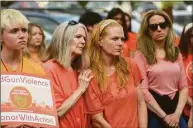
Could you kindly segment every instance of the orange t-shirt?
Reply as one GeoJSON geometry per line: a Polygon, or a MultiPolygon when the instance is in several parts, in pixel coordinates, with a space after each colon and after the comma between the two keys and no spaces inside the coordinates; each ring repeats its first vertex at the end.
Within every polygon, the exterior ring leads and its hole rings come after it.
{"type": "MultiPolygon", "coordinates": [[[[184,58],[184,63],[185,71],[186,75],[189,88],[189,95],[192,99],[193,97],[193,87],[192,83],[193,85],[192,79],[193,81],[192,77],[193,69],[192,54],[189,54],[187,58],[185,60],[184,58]]],[[[191,109],[189,105],[186,105],[184,109],[184,111],[185,115],[189,116],[190,114],[190,109],[191,109]]]]}
{"type": "Polygon", "coordinates": [[[137,35],[135,33],[129,32],[128,31],[128,35],[129,39],[126,41],[125,42],[123,46],[123,51],[122,55],[125,57],[132,57],[132,52],[133,54],[136,49],[137,41],[137,35]]]}
{"type": "Polygon", "coordinates": [[[31,61],[32,61],[37,64],[41,66],[43,66],[43,63],[41,59],[40,58],[39,53],[30,53],[30,57],[26,57],[31,61]]]}
{"type": "Polygon", "coordinates": [[[19,72],[31,74],[35,75],[44,76],[46,75],[44,69],[35,63],[34,63],[28,59],[24,57],[23,58],[23,65],[21,61],[20,64],[16,70],[11,69],[8,65],[4,65],[1,61],[1,73],[6,72],[13,72],[17,73],[19,72]]]}
{"type": "MultiPolygon", "coordinates": [[[[54,93],[55,101],[57,110],[71,95],[72,95],[77,88],[78,86],[78,73],[75,71],[74,70],[70,71],[65,68],[58,63],[57,61],[53,60],[48,60],[43,66],[48,76],[52,82],[54,93]]],[[[67,111],[65,115],[61,118],[59,118],[59,124],[60,128],[85,128],[86,120],[85,108],[83,99],[81,96],[78,101],[72,106],[72,108],[67,111]]]]}
{"type": "MultiPolygon", "coordinates": [[[[2,60],[1,63],[1,73],[8,73],[6,72],[15,73],[22,73],[20,72],[30,74],[32,75],[43,76],[43,77],[46,76],[45,72],[43,68],[36,64],[24,57],[23,58],[23,65],[21,61],[17,69],[15,70],[14,70],[10,67],[7,65],[2,63],[2,60]]],[[[24,124],[28,124],[32,126],[37,126],[38,128],[38,124],[28,123],[20,123],[20,125],[24,124]]],[[[13,126],[11,125],[10,127],[15,127],[18,125],[13,124],[13,126]]]]}
{"type": "Polygon", "coordinates": [[[122,56],[125,57],[129,57],[130,53],[130,49],[129,51],[127,44],[125,43],[124,42],[123,47],[122,56]]]}
{"type": "Polygon", "coordinates": [[[126,43],[128,47],[131,51],[136,50],[137,37],[136,33],[128,32],[128,37],[129,39],[124,43],[126,43]]]}
{"type": "Polygon", "coordinates": [[[101,92],[97,84],[97,82],[95,78],[91,81],[85,94],[85,99],[86,107],[89,118],[90,117],[89,115],[93,115],[98,113],[103,112],[105,120],[114,128],[137,128],[138,126],[138,120],[137,93],[136,86],[140,83],[141,79],[138,67],[137,66],[130,58],[128,61],[130,74],[128,78],[128,82],[124,88],[121,88],[117,81],[115,72],[112,76],[108,76],[108,80],[107,82],[108,86],[105,92],[101,92]]]}

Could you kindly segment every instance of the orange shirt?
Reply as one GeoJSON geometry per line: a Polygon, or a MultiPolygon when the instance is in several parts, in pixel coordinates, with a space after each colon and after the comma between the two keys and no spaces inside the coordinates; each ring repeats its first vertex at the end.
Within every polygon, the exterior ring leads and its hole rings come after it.
{"type": "Polygon", "coordinates": [[[132,59],[133,54],[136,49],[137,41],[137,37],[136,33],[128,32],[128,40],[124,42],[126,43],[123,44],[123,51],[122,55],[125,57],[131,57],[132,59]]]}
{"type": "Polygon", "coordinates": [[[31,61],[32,61],[37,64],[41,66],[43,66],[43,63],[41,59],[40,58],[39,53],[30,53],[30,57],[26,57],[31,61]]]}
{"type": "Polygon", "coordinates": [[[123,48],[122,55],[125,57],[129,57],[130,53],[130,49],[129,51],[128,47],[126,43],[123,44],[123,48]]]}
{"type": "MultiPolygon", "coordinates": [[[[192,86],[193,82],[192,83],[193,78],[192,80],[193,75],[192,77],[193,69],[192,54],[189,54],[187,58],[185,60],[184,58],[184,63],[185,71],[186,75],[189,88],[189,96],[193,98],[193,84],[192,86]]],[[[185,115],[189,116],[190,114],[190,106],[186,105],[184,111],[185,115]]]]}
{"type": "MultiPolygon", "coordinates": [[[[48,76],[52,82],[53,87],[56,106],[57,110],[65,101],[65,100],[69,98],[69,96],[71,96],[77,88],[78,86],[78,81],[77,79],[78,75],[76,71],[70,71],[60,65],[57,61],[51,60],[50,60],[43,65],[45,69],[48,76]]],[[[60,128],[84,128],[86,123],[85,110],[83,99],[81,96],[78,101],[73,105],[71,109],[69,109],[67,113],[61,118],[59,118],[59,124],[60,128]]]]}
{"type": "MultiPolygon", "coordinates": [[[[16,73],[20,73],[20,72],[29,74],[33,75],[42,76],[46,76],[45,72],[43,68],[36,64],[24,57],[23,58],[23,65],[21,60],[20,64],[16,70],[11,69],[8,65],[4,64],[1,62],[1,73],[7,73],[5,72],[16,73]]],[[[36,124],[30,123],[26,123],[27,124],[28,124],[32,126],[39,126],[36,124]]],[[[12,126],[12,125],[9,127],[15,127],[18,125],[14,126],[16,125],[12,126]]],[[[21,123],[20,125],[25,124],[25,123],[21,123]]]]}
{"type": "Polygon", "coordinates": [[[137,92],[136,87],[140,82],[141,79],[138,67],[137,66],[130,58],[128,61],[130,74],[128,78],[128,82],[124,88],[121,88],[117,81],[115,72],[112,76],[108,76],[108,80],[107,82],[108,86],[105,92],[101,92],[98,86],[95,78],[91,81],[85,94],[85,101],[88,115],[91,115],[103,112],[105,120],[114,128],[137,128],[138,126],[138,119],[137,98],[137,92]]]}
{"type": "Polygon", "coordinates": [[[6,72],[15,72],[19,73],[17,72],[27,73],[35,75],[45,76],[45,72],[43,68],[42,68],[38,65],[27,59],[28,58],[23,57],[23,65],[22,67],[22,62],[20,62],[20,64],[16,70],[11,69],[8,65],[3,65],[1,61],[1,73],[6,72]]]}
{"type": "Polygon", "coordinates": [[[137,37],[136,33],[128,32],[128,40],[125,42],[130,50],[136,50],[137,37]]]}

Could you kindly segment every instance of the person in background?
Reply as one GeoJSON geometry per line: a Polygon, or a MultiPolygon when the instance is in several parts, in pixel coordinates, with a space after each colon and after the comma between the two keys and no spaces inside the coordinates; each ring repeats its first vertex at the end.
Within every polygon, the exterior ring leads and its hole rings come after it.
{"type": "Polygon", "coordinates": [[[63,23],[58,26],[57,27],[54,32],[51,42],[46,51],[46,55],[44,59],[48,61],[42,66],[45,68],[47,74],[50,78],[52,82],[54,90],[55,101],[59,119],[59,126],[62,128],[86,128],[86,120],[84,102],[82,96],[86,90],[88,86],[89,82],[93,76],[90,69],[88,69],[89,63],[86,51],[87,45],[87,32],[86,27],[82,24],[78,23],[75,21],[70,21],[67,23],[63,23]]]}
{"type": "MultiPolygon", "coordinates": [[[[2,10],[1,11],[1,43],[2,47],[1,52],[1,74],[6,73],[13,73],[11,74],[20,73],[26,73],[39,76],[45,76],[45,72],[44,72],[43,68],[42,68],[29,60],[23,56],[23,51],[27,44],[28,34],[28,25],[29,21],[27,19],[20,11],[13,9],[4,9],[2,10]]],[[[5,126],[1,125],[1,127],[7,128],[11,128],[15,127],[20,128],[26,127],[27,128],[36,128],[36,126],[29,125],[29,123],[22,123],[19,125],[9,125],[5,126]]]]}
{"type": "MultiPolygon", "coordinates": [[[[131,17],[128,13],[124,13],[125,15],[126,24],[128,29],[128,31],[129,41],[127,41],[127,45],[129,49],[132,49],[130,50],[134,52],[132,52],[133,54],[136,49],[137,35],[137,34],[131,31],[131,27],[132,29],[131,24],[132,26],[131,21],[131,17]]],[[[133,55],[132,53],[131,58],[133,55]]]]}
{"type": "Polygon", "coordinates": [[[193,23],[188,23],[190,24],[185,25],[182,32],[180,41],[179,46],[181,52],[183,57],[184,66],[189,88],[189,94],[187,102],[187,106],[186,104],[184,111],[184,115],[185,119],[188,124],[188,128],[192,128],[193,124],[192,123],[192,115],[193,111],[192,110],[193,104],[192,100],[193,96],[193,85],[192,80],[193,67],[192,56],[193,50],[192,52],[193,44],[193,23]]]}
{"type": "Polygon", "coordinates": [[[88,40],[91,38],[92,32],[94,28],[94,26],[102,20],[102,18],[98,13],[90,11],[88,11],[86,12],[80,16],[79,21],[81,23],[85,25],[87,29],[88,33],[88,37],[89,39],[88,40]]]}
{"type": "Polygon", "coordinates": [[[113,9],[109,11],[107,16],[106,19],[113,19],[115,20],[122,25],[124,33],[124,39],[125,37],[124,42],[125,42],[123,46],[123,56],[128,57],[128,56],[132,56],[133,55],[133,51],[134,51],[136,47],[136,42],[134,41],[133,43],[132,40],[131,41],[129,35],[128,31],[129,32],[127,27],[125,17],[125,13],[119,8],[113,8],[113,9]]]}
{"type": "Polygon", "coordinates": [[[141,23],[138,40],[138,45],[137,43],[138,50],[135,52],[134,59],[138,65],[141,71],[143,81],[142,82],[142,87],[143,93],[148,109],[148,128],[158,128],[175,127],[186,128],[186,124],[182,115],[183,110],[185,105],[187,101],[188,94],[188,90],[187,81],[184,68],[182,57],[180,53],[179,48],[174,46],[174,38],[175,36],[172,29],[172,23],[167,13],[161,10],[151,10],[144,14],[141,23]]]}
{"type": "Polygon", "coordinates": [[[94,77],[89,84],[89,86],[85,94],[85,100],[87,113],[89,117],[92,127],[103,128],[120,128],[118,127],[127,128],[136,128],[138,127],[143,128],[147,128],[147,111],[145,102],[142,94],[140,85],[141,79],[138,67],[130,58],[126,58],[126,59],[121,56],[122,48],[124,41],[124,36],[123,27],[116,21],[111,19],[107,19],[100,22],[95,28],[93,32],[92,38],[88,50],[90,61],[91,69],[94,75],[94,77]],[[124,116],[127,115],[127,117],[124,116]]]}
{"type": "Polygon", "coordinates": [[[43,62],[42,63],[42,58],[45,51],[46,46],[45,45],[45,37],[42,27],[40,25],[33,23],[29,23],[28,26],[28,35],[29,35],[28,39],[27,48],[25,52],[24,52],[27,58],[28,58],[34,62],[42,66],[43,62]]]}
{"type": "Polygon", "coordinates": [[[131,32],[131,17],[128,13],[123,13],[125,14],[125,18],[127,29],[128,27],[128,32],[131,32]]]}

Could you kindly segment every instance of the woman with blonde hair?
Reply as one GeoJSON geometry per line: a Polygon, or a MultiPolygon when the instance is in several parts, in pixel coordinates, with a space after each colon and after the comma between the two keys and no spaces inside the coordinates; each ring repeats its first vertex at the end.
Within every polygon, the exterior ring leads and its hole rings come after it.
{"type": "Polygon", "coordinates": [[[87,43],[87,32],[86,27],[82,24],[78,23],[74,21],[70,21],[67,23],[63,23],[58,26],[55,30],[50,44],[46,52],[47,54],[46,59],[47,61],[44,65],[44,67],[53,84],[55,100],[57,110],[59,119],[59,124],[61,128],[86,128],[86,120],[84,102],[82,96],[86,90],[89,82],[92,78],[91,70],[89,68],[88,70],[89,64],[88,58],[86,53],[87,43]]]}
{"type": "Polygon", "coordinates": [[[43,55],[45,51],[46,46],[45,45],[45,37],[44,32],[41,26],[37,24],[33,23],[29,23],[28,26],[28,35],[29,33],[27,46],[26,57],[27,57],[34,62],[40,65],[42,65],[43,64],[42,59],[43,55]]]}
{"type": "Polygon", "coordinates": [[[173,32],[172,23],[167,13],[161,10],[151,10],[144,14],[141,23],[138,40],[138,50],[135,54],[134,59],[138,65],[141,71],[143,81],[142,82],[142,89],[148,109],[148,128],[155,128],[176,127],[185,128],[186,125],[182,116],[181,117],[182,112],[187,100],[188,93],[187,82],[183,64],[182,57],[180,53],[178,48],[174,46],[174,40],[175,36],[173,32]]]}
{"type": "MultiPolygon", "coordinates": [[[[27,19],[20,11],[13,9],[3,9],[5,10],[1,10],[1,43],[2,47],[1,52],[1,75],[4,73],[16,74],[21,73],[25,73],[33,75],[42,76],[40,77],[45,76],[45,72],[44,71],[41,67],[36,65],[23,56],[23,51],[27,44],[28,34],[27,29],[28,31],[28,25],[29,21],[27,19]]],[[[27,127],[31,127],[35,128],[37,126],[31,126],[27,125],[30,123],[22,123],[21,121],[20,125],[6,125],[8,126],[0,125],[3,127],[7,127],[11,128],[16,127],[22,127],[20,128],[27,127]]]]}
{"type": "Polygon", "coordinates": [[[145,128],[147,125],[147,121],[146,106],[142,94],[140,86],[141,79],[137,65],[129,58],[124,58],[121,56],[124,39],[124,35],[123,28],[117,21],[110,19],[100,22],[94,29],[91,41],[88,49],[89,53],[90,62],[94,77],[89,84],[89,86],[85,94],[85,100],[87,111],[88,117],[89,115],[90,122],[93,127],[112,128],[116,128],[120,127],[127,128],[125,127],[132,128],[142,127],[145,128]],[[127,117],[124,116],[127,115],[127,117]]]}

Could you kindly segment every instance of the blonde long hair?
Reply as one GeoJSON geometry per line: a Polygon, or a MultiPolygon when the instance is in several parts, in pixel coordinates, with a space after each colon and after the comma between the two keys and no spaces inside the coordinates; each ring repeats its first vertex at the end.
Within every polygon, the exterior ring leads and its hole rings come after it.
{"type": "MultiPolygon", "coordinates": [[[[96,76],[97,83],[99,87],[102,91],[105,91],[107,87],[106,79],[104,71],[104,61],[102,58],[101,52],[101,48],[99,42],[99,38],[102,37],[106,36],[107,32],[108,34],[108,29],[109,29],[114,26],[118,26],[122,27],[119,23],[114,20],[110,19],[106,20],[104,20],[99,23],[95,28],[92,35],[91,41],[89,44],[89,49],[88,47],[91,67],[92,70],[96,76]]],[[[125,86],[127,82],[129,73],[128,64],[126,60],[121,56],[117,57],[114,57],[113,59],[113,63],[115,64],[117,76],[117,79],[120,84],[121,87],[125,87],[125,86]]]]}
{"type": "Polygon", "coordinates": [[[85,30],[86,34],[86,39],[88,38],[87,33],[86,27],[83,24],[79,23],[78,23],[74,25],[69,25],[69,24],[65,22],[61,24],[55,29],[52,39],[50,43],[50,44],[46,50],[46,54],[44,58],[44,61],[46,61],[50,59],[54,59],[58,61],[62,66],[67,68],[68,67],[72,66],[76,70],[84,68],[88,68],[89,66],[88,54],[86,52],[87,47],[88,47],[86,42],[84,49],[83,54],[79,56],[78,55],[72,63],[71,60],[72,53],[70,48],[71,42],[74,37],[76,32],[77,32],[78,28],[82,27],[85,30]]]}
{"type": "Polygon", "coordinates": [[[43,30],[41,26],[39,24],[35,23],[29,23],[28,26],[28,41],[26,49],[24,49],[23,53],[25,54],[23,55],[29,58],[31,57],[30,52],[28,48],[29,44],[30,39],[31,41],[32,28],[35,27],[39,28],[42,34],[42,41],[40,45],[39,53],[38,53],[40,57],[41,61],[43,57],[46,49],[45,39],[45,35],[43,30]]]}
{"type": "Polygon", "coordinates": [[[167,23],[169,28],[168,31],[167,37],[166,37],[164,49],[166,53],[166,55],[165,59],[170,61],[173,62],[178,59],[177,58],[179,53],[179,50],[176,46],[175,48],[174,41],[175,35],[173,31],[172,22],[170,18],[167,13],[161,10],[151,10],[146,13],[145,14],[142,19],[140,28],[138,37],[138,41],[137,46],[138,50],[140,50],[146,58],[149,65],[157,63],[157,60],[155,54],[155,44],[151,37],[150,38],[148,26],[149,24],[149,20],[152,16],[157,15],[159,15],[163,17],[167,23]]]}

